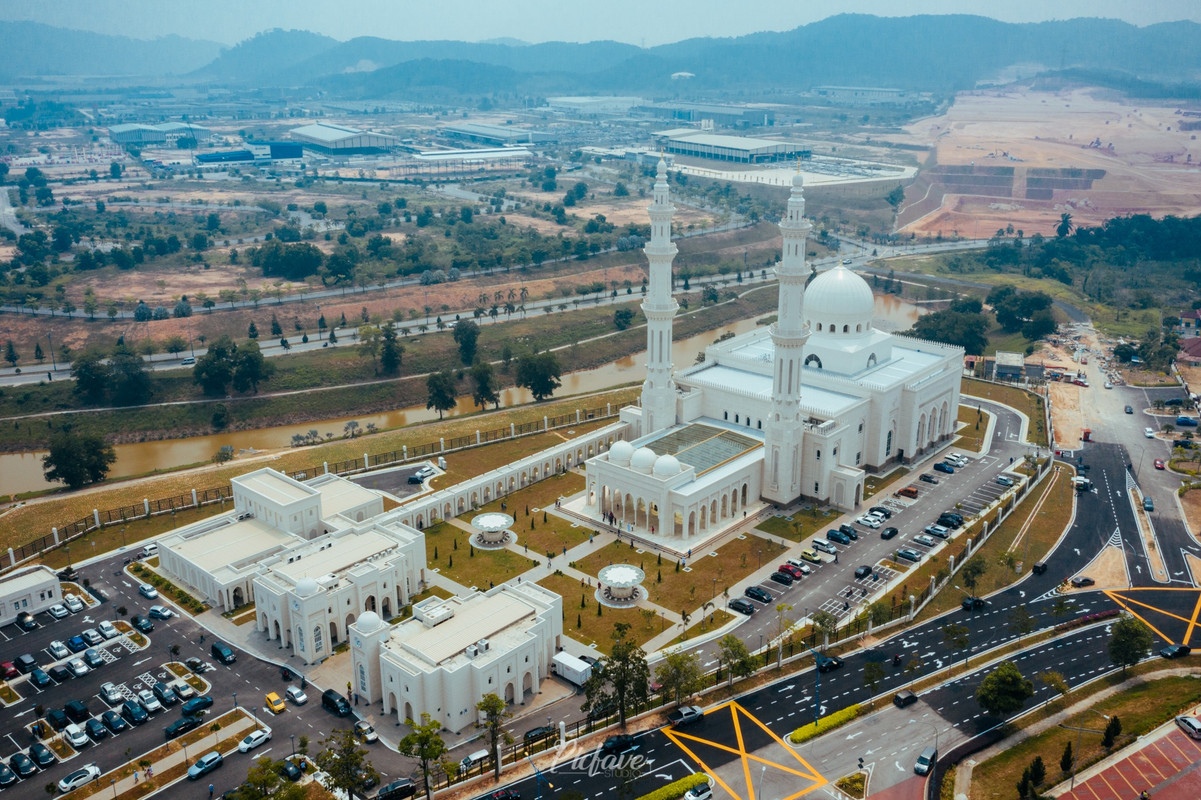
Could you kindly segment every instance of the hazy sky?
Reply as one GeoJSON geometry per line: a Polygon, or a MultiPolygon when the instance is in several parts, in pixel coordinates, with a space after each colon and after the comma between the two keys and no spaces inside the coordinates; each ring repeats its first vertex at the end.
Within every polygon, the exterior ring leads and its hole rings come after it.
{"type": "Polygon", "coordinates": [[[454,39],[473,41],[509,36],[531,42],[611,40],[650,46],[697,36],[734,36],[764,30],[787,30],[843,12],[868,13],[883,16],[960,13],[977,14],[1015,23],[1089,16],[1121,19],[1139,25],[1180,20],[1201,21],[1201,2],[1194,0],[1006,0],[799,0],[591,0],[353,0],[1,0],[0,19],[37,21],[62,27],[147,38],[171,34],[232,44],[271,28],[306,29],[343,40],[366,34],[399,40],[454,39]]]}

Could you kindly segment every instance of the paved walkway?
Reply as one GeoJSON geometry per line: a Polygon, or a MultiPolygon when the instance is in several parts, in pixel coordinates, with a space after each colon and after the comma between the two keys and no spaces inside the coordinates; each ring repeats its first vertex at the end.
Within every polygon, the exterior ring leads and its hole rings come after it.
{"type": "MultiPolygon", "coordinates": [[[[107,797],[103,792],[112,792],[114,797],[118,797],[149,781],[154,781],[173,767],[185,763],[192,764],[200,756],[212,751],[216,743],[213,736],[207,736],[185,750],[181,748],[151,762],[155,777],[147,778],[145,771],[139,764],[145,757],[141,755],[133,756],[130,761],[117,769],[100,776],[97,781],[100,785],[112,787],[97,794],[107,797]]],[[[259,727],[243,712],[237,719],[223,726],[216,734],[220,741],[225,741],[236,735],[240,741],[241,735],[259,727]]],[[[227,756],[238,748],[236,740],[221,750],[223,756],[227,756]]],[[[157,793],[181,780],[186,780],[186,773],[150,793],[157,793]]]]}

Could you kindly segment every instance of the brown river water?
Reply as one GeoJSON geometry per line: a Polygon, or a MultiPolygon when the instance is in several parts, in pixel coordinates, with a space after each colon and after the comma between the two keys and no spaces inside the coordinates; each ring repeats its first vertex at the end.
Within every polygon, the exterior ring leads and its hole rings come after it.
{"type": "MultiPolygon", "coordinates": [[[[293,436],[315,430],[341,437],[346,422],[354,420],[364,427],[370,422],[380,429],[393,428],[437,419],[437,413],[422,406],[415,406],[382,413],[342,417],[290,425],[180,439],[115,445],[117,459],[110,472],[111,478],[142,474],[210,460],[221,446],[230,445],[236,450],[270,450],[289,446],[293,436]]],[[[617,385],[641,380],[644,374],[645,351],[598,367],[564,375],[557,395],[563,396],[603,391],[617,385]]],[[[40,490],[53,487],[44,480],[41,461],[44,451],[0,454],[0,492],[6,494],[40,490]]],[[[754,319],[748,319],[674,342],[673,362],[678,370],[690,366],[704,348],[726,332],[740,334],[756,328],[754,319]]],[[[876,324],[884,330],[904,330],[911,326],[920,312],[916,306],[888,295],[877,295],[875,299],[876,324]]],[[[501,392],[501,406],[508,407],[533,402],[527,390],[511,387],[501,392]]],[[[459,398],[457,406],[447,416],[472,413],[476,408],[469,396],[459,398]]],[[[372,444],[365,440],[363,449],[370,452],[372,444]]]]}

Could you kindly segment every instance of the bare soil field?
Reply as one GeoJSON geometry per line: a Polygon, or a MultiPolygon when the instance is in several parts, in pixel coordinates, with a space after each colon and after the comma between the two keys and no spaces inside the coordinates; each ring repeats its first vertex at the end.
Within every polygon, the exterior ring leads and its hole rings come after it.
{"type": "MultiPolygon", "coordinates": [[[[1078,87],[1041,91],[1026,86],[961,93],[944,116],[922,120],[908,127],[905,140],[934,147],[937,166],[1013,169],[1011,192],[993,192],[994,196],[947,191],[938,207],[901,228],[906,232],[933,235],[958,231],[961,236],[984,237],[1011,224],[1028,236],[1036,232],[1052,235],[1062,213],[1070,213],[1075,224],[1094,225],[1112,217],[1132,213],[1190,216],[1201,212],[1201,171],[1192,163],[1201,158],[1201,145],[1193,132],[1179,131],[1180,105],[1150,105],[1124,99],[1106,90],[1078,87]],[[1032,170],[1103,170],[1104,176],[1075,188],[1054,188],[1049,198],[1034,199],[1029,192],[1038,177],[1032,170]]],[[[930,186],[932,193],[944,191],[951,183],[930,186]]],[[[923,200],[907,194],[906,205],[923,200]]]]}
{"type": "Polygon", "coordinates": [[[1081,388],[1073,384],[1052,381],[1049,386],[1055,440],[1054,445],[1057,449],[1074,449],[1080,446],[1082,431],[1084,426],[1080,405],[1080,396],[1081,388]]]}

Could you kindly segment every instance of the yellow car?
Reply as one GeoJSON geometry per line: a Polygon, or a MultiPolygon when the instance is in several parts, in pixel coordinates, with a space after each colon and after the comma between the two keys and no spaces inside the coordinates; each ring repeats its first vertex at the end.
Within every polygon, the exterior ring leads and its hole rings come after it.
{"type": "Polygon", "coordinates": [[[801,558],[812,563],[823,563],[822,557],[812,549],[804,549],[801,553],[801,558]]]}
{"type": "Polygon", "coordinates": [[[266,695],[266,703],[270,711],[276,714],[284,713],[286,707],[284,701],[278,693],[272,692],[266,695]]]}

